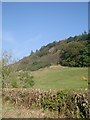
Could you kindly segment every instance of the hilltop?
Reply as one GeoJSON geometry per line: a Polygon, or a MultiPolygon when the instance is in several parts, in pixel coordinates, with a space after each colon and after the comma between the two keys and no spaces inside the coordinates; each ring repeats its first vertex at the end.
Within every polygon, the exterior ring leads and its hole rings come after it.
{"type": "Polygon", "coordinates": [[[70,37],[64,40],[55,41],[46,45],[47,46],[42,46],[39,50],[35,50],[37,51],[35,52],[32,51],[30,55],[26,57],[25,57],[17,62],[16,64],[15,62],[15,66],[17,63],[18,67],[18,70],[29,70],[33,71],[37,70],[41,68],[47,67],[53,65],[57,65],[59,64],[63,66],[76,67],[81,67],[88,66],[88,57],[89,37],[87,33],[86,32],[78,36],[70,37]]]}

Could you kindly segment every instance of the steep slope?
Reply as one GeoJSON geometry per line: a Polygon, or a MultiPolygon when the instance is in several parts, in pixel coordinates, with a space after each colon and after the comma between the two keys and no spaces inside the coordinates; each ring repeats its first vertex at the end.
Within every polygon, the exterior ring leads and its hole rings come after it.
{"type": "Polygon", "coordinates": [[[38,50],[37,49],[35,53],[31,53],[29,56],[25,57],[16,63],[18,66],[18,70],[30,70],[32,71],[37,70],[44,67],[52,65],[60,64],[66,66],[72,66],[76,67],[75,66],[79,67],[88,66],[88,50],[89,42],[88,42],[90,38],[89,38],[88,34],[84,33],[84,34],[77,36],[67,38],[67,39],[56,42],[55,40],[54,42],[47,44],[49,45],[43,46],[38,50]]]}

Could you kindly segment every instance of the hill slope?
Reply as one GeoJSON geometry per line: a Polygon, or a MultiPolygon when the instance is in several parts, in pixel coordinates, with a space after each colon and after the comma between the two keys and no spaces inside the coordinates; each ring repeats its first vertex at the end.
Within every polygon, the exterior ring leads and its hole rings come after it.
{"type": "Polygon", "coordinates": [[[25,57],[16,63],[18,66],[18,70],[30,70],[32,71],[37,70],[44,67],[52,65],[60,64],[64,66],[80,67],[87,66],[88,66],[88,48],[89,44],[88,40],[89,40],[88,34],[84,33],[84,34],[78,36],[70,37],[64,40],[56,42],[55,40],[53,43],[49,43],[48,45],[44,46],[41,47],[40,50],[36,50],[36,52],[34,53],[32,52],[29,56],[25,57]]]}

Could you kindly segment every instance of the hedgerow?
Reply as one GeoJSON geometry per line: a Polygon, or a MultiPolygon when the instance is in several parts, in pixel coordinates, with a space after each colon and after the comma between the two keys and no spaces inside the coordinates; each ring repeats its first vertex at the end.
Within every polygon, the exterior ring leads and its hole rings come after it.
{"type": "Polygon", "coordinates": [[[88,95],[88,91],[83,91],[85,92],[79,91],[64,91],[66,90],[59,91],[53,90],[55,91],[49,90],[50,91],[45,91],[37,89],[3,89],[3,102],[6,102],[8,100],[15,105],[19,106],[23,106],[29,109],[36,108],[42,109],[44,110],[48,110],[52,112],[57,112],[58,118],[59,118],[62,114],[64,118],[89,118],[89,108],[88,95]]]}

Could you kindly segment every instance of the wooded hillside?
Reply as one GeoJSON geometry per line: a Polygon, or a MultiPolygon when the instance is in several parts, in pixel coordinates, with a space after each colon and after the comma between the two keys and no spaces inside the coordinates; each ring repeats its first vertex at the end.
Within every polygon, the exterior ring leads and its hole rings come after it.
{"type": "Polygon", "coordinates": [[[25,57],[16,63],[18,66],[18,70],[30,70],[32,71],[37,70],[41,68],[50,66],[51,65],[55,65],[59,64],[64,66],[77,67],[82,67],[87,66],[89,65],[88,58],[89,54],[88,50],[90,45],[89,39],[90,41],[90,34],[88,34],[85,32],[83,33],[82,34],[78,36],[70,37],[64,40],[60,40],[57,42],[55,41],[46,45],[47,46],[42,46],[39,50],[35,50],[37,51],[35,52],[32,51],[30,55],[26,57],[25,57]]]}

